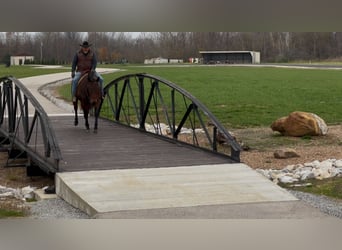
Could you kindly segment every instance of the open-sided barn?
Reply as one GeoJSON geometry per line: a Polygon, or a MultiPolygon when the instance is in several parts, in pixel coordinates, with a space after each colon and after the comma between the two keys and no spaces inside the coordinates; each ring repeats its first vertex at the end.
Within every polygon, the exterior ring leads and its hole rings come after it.
{"type": "Polygon", "coordinates": [[[260,62],[260,52],[252,51],[200,51],[199,53],[202,55],[204,64],[259,64],[260,62]]]}

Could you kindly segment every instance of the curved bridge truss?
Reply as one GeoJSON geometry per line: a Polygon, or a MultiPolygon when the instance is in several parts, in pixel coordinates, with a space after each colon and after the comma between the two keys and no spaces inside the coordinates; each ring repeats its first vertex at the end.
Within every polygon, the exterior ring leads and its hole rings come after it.
{"type": "Polygon", "coordinates": [[[110,82],[105,88],[107,95],[106,100],[103,104],[101,114],[119,123],[133,127],[148,132],[153,133],[164,138],[188,144],[218,153],[224,155],[237,162],[240,162],[240,152],[241,148],[232,135],[222,126],[208,109],[192,95],[172,82],[160,78],[156,76],[143,73],[131,74],[120,77],[110,82]],[[225,145],[220,144],[223,140],[225,145]]]}
{"type": "Polygon", "coordinates": [[[30,164],[33,163],[37,165],[48,174],[57,172],[61,155],[59,147],[53,130],[51,126],[47,115],[42,107],[29,91],[20,81],[13,77],[2,77],[0,80],[0,146],[8,148],[10,154],[16,151],[15,155],[26,154],[30,164]]]}

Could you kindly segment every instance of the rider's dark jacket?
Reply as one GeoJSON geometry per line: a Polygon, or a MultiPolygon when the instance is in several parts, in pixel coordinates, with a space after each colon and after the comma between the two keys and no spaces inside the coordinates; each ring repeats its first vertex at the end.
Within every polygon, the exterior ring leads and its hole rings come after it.
{"type": "Polygon", "coordinates": [[[73,73],[76,69],[77,72],[83,72],[91,70],[95,70],[97,63],[97,59],[95,54],[93,51],[89,50],[90,51],[86,54],[83,53],[82,50],[79,50],[75,55],[73,59],[72,66],[72,71],[73,73]]]}

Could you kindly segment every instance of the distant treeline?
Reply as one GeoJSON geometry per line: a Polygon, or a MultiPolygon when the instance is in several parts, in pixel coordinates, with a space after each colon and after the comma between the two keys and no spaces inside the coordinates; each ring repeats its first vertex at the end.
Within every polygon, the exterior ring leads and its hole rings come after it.
{"type": "Polygon", "coordinates": [[[200,57],[199,51],[208,50],[259,51],[261,55],[261,63],[279,62],[339,60],[342,56],[342,32],[142,32],[138,33],[118,32],[43,32],[39,33],[19,32],[0,33],[0,59],[2,63],[6,63],[11,55],[27,54],[35,57],[34,63],[53,64],[70,64],[74,54],[79,48],[79,44],[84,40],[88,40],[96,51],[99,63],[143,63],[145,59],[160,57],[167,58],[182,59],[185,63],[190,58],[200,57]]]}

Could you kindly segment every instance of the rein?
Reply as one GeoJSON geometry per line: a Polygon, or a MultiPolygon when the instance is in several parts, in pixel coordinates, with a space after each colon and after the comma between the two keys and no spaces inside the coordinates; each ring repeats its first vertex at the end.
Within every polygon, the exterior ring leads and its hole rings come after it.
{"type": "Polygon", "coordinates": [[[77,85],[81,85],[80,84],[85,77],[87,77],[88,74],[86,73],[84,73],[79,80],[77,85]]]}

